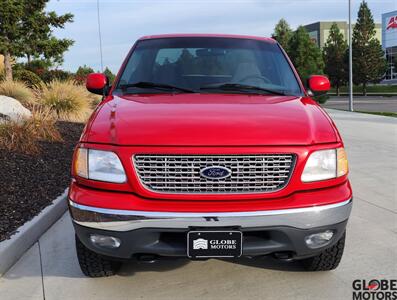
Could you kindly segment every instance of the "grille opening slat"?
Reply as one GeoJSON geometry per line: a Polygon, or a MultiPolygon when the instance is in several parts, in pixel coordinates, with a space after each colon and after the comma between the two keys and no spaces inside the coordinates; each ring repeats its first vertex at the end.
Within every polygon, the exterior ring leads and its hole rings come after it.
{"type": "Polygon", "coordinates": [[[133,156],[133,161],[136,172],[141,183],[145,188],[153,192],[164,193],[208,194],[227,193],[231,194],[236,193],[265,193],[277,191],[285,187],[291,175],[295,162],[295,154],[289,154],[236,155],[178,155],[138,154],[133,156]],[[220,179],[215,178],[209,179],[201,176],[200,171],[205,168],[213,166],[222,167],[229,169],[231,173],[228,177],[220,179]]]}
{"type": "MultiPolygon", "coordinates": [[[[189,166],[185,166],[171,167],[168,165],[167,167],[165,166],[143,166],[138,164],[137,167],[140,168],[161,169],[160,168],[166,169],[168,168],[172,169],[173,168],[188,169],[192,169],[199,168],[199,166],[195,166],[193,167],[189,166]]],[[[268,168],[266,169],[273,168],[285,168],[289,169],[291,164],[289,163],[288,165],[276,166],[245,166],[235,167],[233,168],[242,169],[261,168],[268,168]]],[[[275,162],[272,162],[272,164],[275,164],[275,162]]],[[[221,161],[220,164],[222,163],[221,161]]]]}

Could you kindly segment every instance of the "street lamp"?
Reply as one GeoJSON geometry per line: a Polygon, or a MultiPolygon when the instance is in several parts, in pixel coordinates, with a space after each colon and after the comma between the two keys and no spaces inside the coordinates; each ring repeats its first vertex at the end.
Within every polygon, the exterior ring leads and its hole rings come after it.
{"type": "Polygon", "coordinates": [[[351,111],[355,110],[353,108],[353,78],[352,59],[352,33],[351,14],[351,4],[352,0],[348,0],[349,8],[349,110],[351,111]]]}

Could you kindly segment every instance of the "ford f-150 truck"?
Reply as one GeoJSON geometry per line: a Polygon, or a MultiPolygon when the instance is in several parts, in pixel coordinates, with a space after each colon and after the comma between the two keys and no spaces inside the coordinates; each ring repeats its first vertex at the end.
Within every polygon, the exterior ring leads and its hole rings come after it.
{"type": "Polygon", "coordinates": [[[86,85],[89,91],[104,96],[88,121],[74,153],[68,203],[75,230],[77,255],[82,272],[91,277],[114,275],[123,260],[135,259],[151,261],[164,257],[187,257],[193,260],[213,258],[259,257],[269,255],[282,260],[299,260],[310,271],[331,270],[338,266],[344,249],[346,224],[352,207],[352,192],[348,177],[348,163],[342,140],[332,120],[313,98],[326,92],[331,86],[326,76],[312,75],[303,84],[287,55],[276,41],[270,38],[230,35],[175,34],[143,37],[134,44],[111,86],[106,75],[98,73],[88,75],[86,85]]]}

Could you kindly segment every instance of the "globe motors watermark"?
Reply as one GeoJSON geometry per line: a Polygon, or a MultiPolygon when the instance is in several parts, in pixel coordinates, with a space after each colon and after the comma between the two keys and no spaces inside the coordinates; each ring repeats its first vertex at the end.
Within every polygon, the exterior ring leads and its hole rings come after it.
{"type": "Polygon", "coordinates": [[[353,281],[352,285],[353,291],[352,299],[355,300],[397,300],[397,279],[373,279],[368,281],[366,280],[358,279],[353,281]]]}

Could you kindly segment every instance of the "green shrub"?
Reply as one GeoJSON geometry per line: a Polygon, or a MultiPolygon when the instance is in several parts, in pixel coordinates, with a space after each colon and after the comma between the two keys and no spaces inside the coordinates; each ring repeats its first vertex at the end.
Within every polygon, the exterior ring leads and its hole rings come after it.
{"type": "Polygon", "coordinates": [[[53,81],[57,80],[61,81],[65,81],[72,80],[72,74],[69,72],[61,70],[42,70],[39,69],[37,70],[37,74],[43,81],[47,83],[51,83],[53,81]]]}
{"type": "Polygon", "coordinates": [[[17,81],[3,80],[5,81],[0,82],[0,95],[11,97],[20,101],[22,105],[26,107],[30,107],[31,105],[35,103],[35,98],[34,94],[30,88],[23,82],[17,81]]]}
{"type": "Polygon", "coordinates": [[[115,79],[116,75],[112,73],[112,71],[107,67],[106,67],[103,73],[107,76],[109,80],[109,84],[112,85],[115,79]]]}
{"type": "Polygon", "coordinates": [[[26,83],[27,86],[31,88],[39,87],[42,83],[42,81],[40,77],[38,75],[31,71],[23,69],[19,69],[21,70],[16,70],[13,72],[14,80],[18,80],[26,83]]]}
{"type": "Polygon", "coordinates": [[[74,79],[78,84],[85,85],[87,76],[91,73],[92,73],[96,72],[90,67],[85,65],[79,67],[74,75],[74,79]]]}
{"type": "MultiPolygon", "coordinates": [[[[386,93],[397,93],[397,85],[395,84],[388,84],[390,85],[382,84],[378,84],[374,85],[368,85],[367,88],[367,92],[370,93],[375,93],[379,94],[386,93]]],[[[361,93],[364,91],[363,90],[362,86],[353,85],[353,92],[356,93],[361,93]]],[[[347,86],[343,86],[339,89],[341,93],[347,93],[349,92],[349,88],[347,86]]],[[[335,93],[336,93],[336,89],[335,88],[331,88],[330,92],[335,93]]],[[[383,95],[386,96],[387,94],[383,95]]]]}
{"type": "Polygon", "coordinates": [[[322,104],[326,103],[326,102],[330,97],[329,95],[325,94],[321,95],[315,96],[312,98],[319,103],[322,104]]]}

